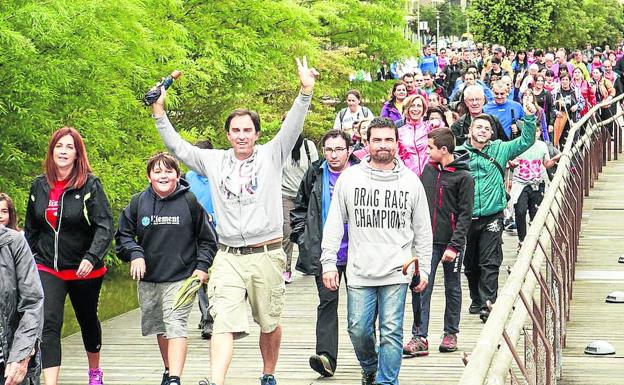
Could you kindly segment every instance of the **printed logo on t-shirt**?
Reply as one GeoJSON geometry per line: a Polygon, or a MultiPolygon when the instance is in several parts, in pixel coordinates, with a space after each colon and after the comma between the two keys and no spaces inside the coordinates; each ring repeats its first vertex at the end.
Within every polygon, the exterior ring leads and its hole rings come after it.
{"type": "Polygon", "coordinates": [[[150,218],[146,216],[144,216],[143,218],[142,216],[141,223],[144,227],[149,225],[150,223],[150,218]]]}
{"type": "Polygon", "coordinates": [[[180,223],[180,217],[178,216],[166,216],[152,215],[150,220],[149,218],[148,220],[148,224],[150,223],[153,225],[179,225],[180,223]]]}
{"type": "Polygon", "coordinates": [[[406,215],[408,211],[408,203],[410,199],[410,195],[408,191],[396,190],[386,190],[359,188],[355,188],[353,201],[356,227],[390,229],[390,228],[399,229],[406,227],[406,215]]]}

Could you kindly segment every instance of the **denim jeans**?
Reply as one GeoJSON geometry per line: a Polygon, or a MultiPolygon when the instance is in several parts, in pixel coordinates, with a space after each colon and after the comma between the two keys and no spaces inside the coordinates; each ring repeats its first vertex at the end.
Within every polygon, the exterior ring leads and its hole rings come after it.
{"type": "MultiPolygon", "coordinates": [[[[444,332],[455,334],[459,332],[459,328],[461,308],[461,279],[462,253],[459,253],[454,262],[442,262],[444,273],[444,284],[446,304],[445,303],[444,324],[444,332]]],[[[412,336],[427,338],[430,314],[430,303],[435,281],[436,270],[446,249],[446,245],[433,245],[433,249],[431,265],[431,272],[427,287],[423,293],[416,293],[412,291],[412,309],[414,313],[414,322],[412,328],[412,336]]]]}
{"type": "Polygon", "coordinates": [[[384,384],[397,385],[402,356],[403,323],[407,284],[391,285],[372,287],[347,286],[348,306],[348,331],[358,360],[363,370],[368,373],[377,371],[375,384],[384,384]],[[378,353],[376,350],[375,325],[375,314],[377,308],[379,315],[380,340],[378,353]]]}

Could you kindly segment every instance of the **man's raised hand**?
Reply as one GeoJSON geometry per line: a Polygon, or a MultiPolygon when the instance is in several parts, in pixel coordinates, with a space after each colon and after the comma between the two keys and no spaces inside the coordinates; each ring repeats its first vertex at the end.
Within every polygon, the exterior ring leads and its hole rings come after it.
{"type": "Polygon", "coordinates": [[[316,78],[319,74],[317,70],[313,68],[309,68],[308,65],[306,56],[304,56],[302,60],[296,57],[296,61],[298,69],[298,73],[301,84],[301,86],[306,94],[311,93],[314,86],[316,78]]]}

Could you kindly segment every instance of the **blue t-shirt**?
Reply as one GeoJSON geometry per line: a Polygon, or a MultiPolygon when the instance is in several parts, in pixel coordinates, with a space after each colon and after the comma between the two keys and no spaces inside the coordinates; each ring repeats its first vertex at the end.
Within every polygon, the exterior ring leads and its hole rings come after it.
{"type": "Polygon", "coordinates": [[[435,75],[438,69],[438,63],[437,58],[433,55],[426,56],[424,55],[420,58],[420,62],[419,67],[421,71],[423,74],[427,71],[428,71],[434,75],[435,75]]]}
{"type": "Polygon", "coordinates": [[[211,195],[210,184],[208,178],[193,171],[186,172],[185,178],[189,184],[190,190],[196,197],[198,201],[202,206],[207,213],[212,217],[213,223],[216,227],[217,220],[215,215],[214,208],[211,195]]]}
{"type": "MultiPolygon", "coordinates": [[[[344,235],[341,242],[340,248],[337,254],[337,261],[336,266],[343,266],[347,264],[348,242],[348,234],[347,232],[348,226],[345,222],[344,227],[344,235]]],[[[341,173],[335,173],[329,170],[329,185],[330,197],[333,197],[334,186],[335,186],[337,180],[341,173]]]]}
{"type": "Polygon", "coordinates": [[[497,117],[500,121],[505,132],[508,138],[512,138],[512,132],[511,128],[512,122],[521,119],[524,115],[524,111],[522,105],[518,102],[506,100],[505,104],[498,104],[493,101],[486,104],[483,109],[483,112],[497,117]]]}

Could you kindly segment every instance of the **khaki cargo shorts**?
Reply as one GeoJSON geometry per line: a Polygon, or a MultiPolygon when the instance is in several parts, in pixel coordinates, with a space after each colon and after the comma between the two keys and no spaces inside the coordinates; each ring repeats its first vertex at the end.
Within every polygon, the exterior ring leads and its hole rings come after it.
{"type": "Polygon", "coordinates": [[[156,334],[163,334],[167,339],[178,338],[186,338],[188,334],[187,324],[190,312],[194,301],[186,305],[182,306],[174,311],[173,306],[177,292],[183,284],[184,280],[174,282],[168,282],[156,283],[139,281],[137,288],[141,313],[141,325],[142,335],[145,336],[156,334]]]}
{"type": "Polygon", "coordinates": [[[254,320],[260,327],[262,333],[269,333],[275,330],[279,323],[284,305],[285,285],[282,275],[285,268],[286,256],[282,248],[278,249],[245,255],[219,250],[216,256],[212,267],[211,278],[208,284],[209,310],[214,320],[213,334],[226,333],[233,333],[235,339],[243,338],[249,334],[249,326],[247,306],[248,299],[254,320]]]}

